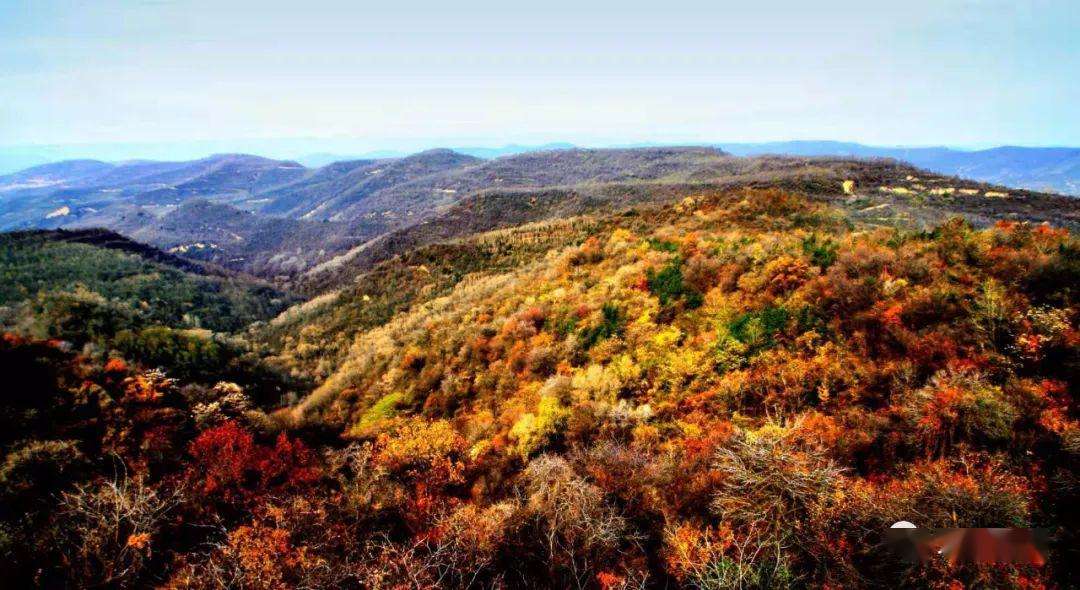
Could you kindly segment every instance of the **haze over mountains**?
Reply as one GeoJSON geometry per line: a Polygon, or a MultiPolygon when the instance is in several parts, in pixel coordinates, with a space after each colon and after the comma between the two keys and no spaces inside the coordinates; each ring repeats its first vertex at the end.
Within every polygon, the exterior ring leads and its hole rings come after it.
{"type": "MultiPolygon", "coordinates": [[[[739,156],[770,154],[801,156],[839,156],[895,158],[938,173],[954,175],[1014,187],[1076,195],[1080,194],[1080,147],[1028,147],[1004,146],[987,149],[971,150],[946,147],[874,146],[853,142],[829,141],[775,141],[771,142],[724,142],[707,144],[739,156]]],[[[308,167],[319,167],[346,160],[367,160],[405,157],[414,152],[400,148],[374,150],[362,148],[357,142],[345,140],[282,140],[191,142],[183,144],[120,144],[112,145],[0,147],[0,174],[11,174],[31,167],[90,157],[116,162],[132,159],[183,160],[195,154],[234,152],[258,153],[296,161],[308,167]]],[[[574,144],[562,142],[538,144],[510,144],[497,147],[461,146],[452,148],[455,152],[487,159],[535,151],[545,151],[576,148],[574,144]]],[[[610,147],[663,147],[661,143],[614,145],[610,147]]]]}
{"type": "Polygon", "coordinates": [[[782,154],[811,156],[824,155],[882,158],[894,158],[937,173],[959,176],[1011,187],[1053,192],[1070,195],[1080,195],[1080,148],[1058,147],[1026,147],[1006,146],[974,151],[960,150],[943,147],[877,147],[847,142],[815,141],[794,141],[788,142],[718,144],[722,149],[736,155],[782,154]]]}
{"type": "MultiPolygon", "coordinates": [[[[983,194],[1013,196],[993,204],[995,215],[1004,211],[1016,218],[1071,224],[1074,201],[939,177],[940,189],[909,181],[926,173],[898,161],[873,160],[891,155],[891,151],[852,144],[815,143],[733,144],[717,147],[646,147],[590,150],[569,148],[528,151],[487,159],[446,148],[399,157],[358,158],[310,168],[298,162],[241,154],[223,154],[181,162],[72,160],[43,165],[0,177],[0,230],[103,227],[185,257],[281,281],[334,283],[336,279],[314,278],[345,263],[369,266],[410,248],[474,232],[592,212],[614,211],[637,204],[669,202],[694,189],[746,186],[784,186],[809,193],[839,194],[842,181],[851,180],[875,202],[899,199],[888,187],[913,184],[911,196],[888,205],[915,220],[933,221],[935,206],[967,213],[976,223],[987,219],[983,194]],[[955,191],[962,189],[979,202],[956,201],[955,191]],[[761,156],[784,151],[796,156],[761,156]],[[816,155],[832,151],[840,157],[816,155]]],[[[1003,149],[969,153],[932,149],[904,152],[922,168],[970,178],[993,176],[1010,187],[1032,184],[1035,175],[1054,185],[1075,186],[1076,150],[1003,149]]]]}

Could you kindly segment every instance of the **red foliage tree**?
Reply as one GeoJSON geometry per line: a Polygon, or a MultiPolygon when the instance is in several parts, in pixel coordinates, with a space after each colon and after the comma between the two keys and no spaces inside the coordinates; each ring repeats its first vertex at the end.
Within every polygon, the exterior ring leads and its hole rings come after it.
{"type": "Polygon", "coordinates": [[[319,474],[314,462],[314,456],[302,441],[292,440],[282,432],[272,447],[259,446],[251,433],[232,420],[202,432],[191,444],[189,450],[194,462],[192,473],[202,477],[201,491],[208,496],[220,496],[228,500],[241,496],[252,497],[276,487],[295,488],[318,480],[319,474]]]}

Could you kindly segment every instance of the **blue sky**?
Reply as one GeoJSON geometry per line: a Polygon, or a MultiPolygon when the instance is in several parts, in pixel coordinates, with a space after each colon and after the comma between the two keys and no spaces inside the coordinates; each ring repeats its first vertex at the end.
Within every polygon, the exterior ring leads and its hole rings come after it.
{"type": "Polygon", "coordinates": [[[407,149],[439,145],[492,145],[562,141],[591,145],[643,142],[757,141],[792,139],[839,139],[891,145],[1080,145],[1080,12],[1073,1],[911,0],[904,2],[759,1],[543,2],[385,2],[174,0],[114,1],[0,0],[0,145],[326,138],[369,149],[407,149]]]}

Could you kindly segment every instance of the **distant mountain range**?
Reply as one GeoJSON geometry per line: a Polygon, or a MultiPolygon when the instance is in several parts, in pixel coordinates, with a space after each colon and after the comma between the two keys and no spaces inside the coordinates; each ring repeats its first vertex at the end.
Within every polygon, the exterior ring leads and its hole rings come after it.
{"type": "Polygon", "coordinates": [[[766,143],[723,143],[716,146],[730,153],[743,156],[769,154],[808,156],[849,156],[867,158],[894,158],[937,173],[953,175],[1010,187],[1059,193],[1076,196],[1080,194],[1080,148],[1058,147],[1037,148],[1007,146],[975,151],[958,150],[942,147],[876,147],[853,143],[826,141],[791,141],[766,143]]]}
{"type": "MultiPolygon", "coordinates": [[[[92,159],[116,163],[133,160],[180,161],[199,159],[211,154],[237,153],[258,154],[277,159],[293,160],[310,167],[318,167],[345,160],[401,158],[423,150],[413,146],[391,145],[374,149],[359,140],[311,138],[279,139],[196,141],[165,143],[114,143],[92,144],[0,146],[0,175],[11,174],[28,168],[70,160],[92,159]]],[[[512,144],[494,147],[466,144],[451,148],[456,152],[483,158],[491,158],[533,151],[542,151],[574,148],[573,144],[563,142],[538,144],[512,144]]],[[[456,145],[449,141],[435,141],[431,145],[456,145]]]]}
{"type": "MultiPolygon", "coordinates": [[[[511,144],[500,147],[456,147],[451,149],[459,153],[481,158],[488,159],[531,152],[573,149],[578,146],[570,143],[546,143],[548,144],[530,145],[511,144]]],[[[344,160],[360,159],[397,158],[407,156],[410,152],[386,150],[362,152],[358,155],[346,156],[325,152],[306,154],[295,159],[307,166],[318,167],[344,160]]]]}
{"type": "Polygon", "coordinates": [[[0,178],[0,230],[105,227],[147,243],[240,270],[271,276],[294,273],[387,232],[421,223],[478,192],[493,189],[528,189],[621,181],[632,182],[669,178],[719,162],[727,157],[714,148],[657,148],[640,150],[552,150],[486,160],[447,149],[430,150],[405,157],[347,160],[312,169],[295,162],[238,154],[224,154],[183,162],[73,160],[38,166],[0,178]]]}
{"type": "MultiPolygon", "coordinates": [[[[1010,187],[1080,196],[1080,148],[1062,147],[1028,147],[1006,146],[980,150],[965,150],[942,147],[884,147],[837,141],[782,141],[755,143],[723,143],[709,144],[733,155],[742,156],[772,155],[807,156],[844,156],[864,158],[892,158],[941,174],[953,175],[1010,187]]],[[[497,148],[453,148],[456,152],[487,159],[536,151],[571,149],[577,147],[569,143],[554,143],[534,146],[512,144],[497,148]]],[[[309,166],[320,166],[344,159],[402,157],[407,153],[381,150],[350,157],[328,153],[313,154],[299,157],[297,161],[309,166]]],[[[614,146],[619,148],[664,147],[658,143],[614,146]]]]}
{"type": "MultiPolygon", "coordinates": [[[[941,174],[953,175],[1010,187],[1080,196],[1080,148],[1062,147],[1026,147],[1006,146],[980,150],[963,150],[944,147],[879,147],[850,142],[826,141],[782,141],[757,143],[726,143],[708,144],[738,156],[775,155],[804,156],[846,156],[864,158],[892,158],[941,174]]],[[[482,158],[492,158],[529,152],[575,148],[573,144],[558,143],[535,146],[510,145],[499,148],[453,148],[458,152],[482,158]]],[[[338,155],[323,153],[296,158],[307,166],[318,166],[347,158],[338,155]]],[[[398,152],[365,153],[362,157],[399,157],[405,154],[398,152]]],[[[657,144],[636,144],[616,147],[662,147],[657,144]]]]}
{"type": "Polygon", "coordinates": [[[772,186],[832,197],[842,196],[841,180],[852,180],[864,192],[884,199],[883,189],[905,181],[916,192],[888,206],[902,209],[915,225],[947,213],[961,213],[978,223],[1003,216],[1073,225],[1074,199],[1049,197],[956,179],[928,176],[925,170],[973,178],[997,178],[994,184],[1076,186],[1076,150],[1035,150],[1013,147],[974,153],[939,149],[908,150],[902,154],[853,144],[798,142],[777,144],[726,144],[719,146],[582,149],[559,143],[539,151],[523,146],[461,151],[437,149],[394,158],[381,154],[309,167],[299,162],[242,154],[221,154],[190,161],[126,161],[70,160],[38,166],[0,177],[0,230],[106,228],[183,257],[289,283],[334,284],[338,266],[370,266],[411,248],[467,234],[574,215],[615,211],[635,204],[668,202],[701,190],[772,186]],[[1038,166],[1054,171],[1053,181],[1026,181],[1038,166]],[[919,168],[883,158],[902,156],[918,163],[919,168]],[[989,202],[985,197],[1011,193],[1013,198],[989,202]],[[963,188],[965,198],[954,202],[952,195],[963,188]],[[933,186],[908,179],[925,177],[933,186]]]}
{"type": "MultiPolygon", "coordinates": [[[[731,154],[743,156],[770,154],[800,156],[848,156],[870,158],[894,158],[937,173],[959,176],[1006,186],[1080,196],[1080,147],[1016,147],[1008,146],[979,150],[968,150],[940,147],[871,146],[852,142],[826,141],[782,141],[759,143],[709,143],[731,154]]],[[[56,146],[0,148],[0,174],[9,174],[34,166],[59,162],[87,154],[109,161],[125,160],[136,154],[143,158],[174,159],[178,153],[207,153],[236,150],[267,154],[292,154],[291,159],[305,166],[315,168],[346,160],[373,160],[405,157],[413,153],[407,150],[389,149],[376,151],[351,149],[348,140],[270,140],[259,142],[201,142],[177,151],[177,147],[162,144],[103,146],[56,146]]],[[[549,143],[537,145],[512,144],[499,147],[455,147],[452,151],[479,158],[488,159],[531,152],[572,149],[575,145],[568,143],[549,143]]],[[[660,144],[636,144],[613,147],[665,147],[660,144]]]]}

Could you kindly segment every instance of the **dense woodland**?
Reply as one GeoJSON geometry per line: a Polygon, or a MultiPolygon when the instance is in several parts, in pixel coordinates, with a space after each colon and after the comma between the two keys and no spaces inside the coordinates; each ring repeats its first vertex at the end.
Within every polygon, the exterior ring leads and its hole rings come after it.
{"type": "MultiPolygon", "coordinates": [[[[369,266],[305,303],[239,276],[208,276],[114,250],[20,234],[0,241],[0,302],[6,333],[0,343],[0,370],[11,378],[0,408],[0,573],[12,587],[321,588],[1047,588],[1072,588],[1077,575],[1080,418],[1073,386],[1080,359],[1080,242],[1065,228],[1007,219],[979,229],[961,218],[940,216],[932,227],[874,223],[858,200],[824,201],[797,190],[712,188],[619,212],[574,210],[569,217],[421,245],[369,266]],[[899,519],[925,527],[1046,527],[1054,539],[1046,566],[909,564],[882,549],[882,532],[899,519]]],[[[888,203],[912,212],[924,204],[903,196],[888,203]]]]}

